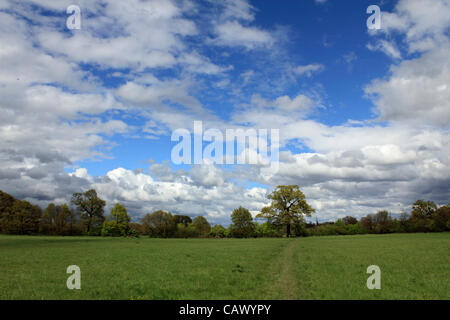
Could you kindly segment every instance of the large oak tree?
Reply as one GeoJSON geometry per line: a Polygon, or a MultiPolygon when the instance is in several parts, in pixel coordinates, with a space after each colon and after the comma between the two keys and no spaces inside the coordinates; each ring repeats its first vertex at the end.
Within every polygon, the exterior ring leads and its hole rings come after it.
{"type": "Polygon", "coordinates": [[[99,226],[103,223],[105,219],[104,214],[104,209],[106,202],[102,199],[98,197],[97,193],[93,188],[83,193],[74,193],[72,197],[71,202],[77,209],[80,214],[81,218],[85,221],[88,234],[91,230],[92,226],[99,226]]]}
{"type": "Polygon", "coordinates": [[[300,190],[299,185],[279,185],[268,197],[271,201],[270,205],[262,208],[261,212],[256,216],[259,217],[266,218],[269,223],[286,226],[286,234],[288,238],[291,233],[291,225],[297,223],[302,223],[304,216],[310,216],[315,210],[306,202],[304,194],[300,190]]]}

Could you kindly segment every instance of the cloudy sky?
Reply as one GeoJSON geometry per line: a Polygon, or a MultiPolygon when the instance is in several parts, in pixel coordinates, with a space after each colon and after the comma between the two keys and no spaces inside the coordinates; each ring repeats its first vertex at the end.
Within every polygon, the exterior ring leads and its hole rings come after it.
{"type": "Polygon", "coordinates": [[[450,202],[450,0],[351,0],[252,1],[238,0],[218,1],[160,0],[150,1],[36,0],[18,1],[0,0],[0,190],[45,207],[51,201],[59,203],[69,201],[71,193],[94,188],[110,205],[118,201],[124,203],[134,220],[158,208],[178,214],[204,215],[213,223],[228,224],[231,211],[242,204],[254,213],[267,203],[266,195],[277,184],[298,184],[316,211],[314,219],[333,220],[346,215],[361,216],[384,208],[396,213],[407,210],[416,199],[431,199],[442,205],[450,202]],[[280,130],[280,162],[278,171],[259,165],[175,165],[171,160],[172,132],[179,128],[192,129],[194,120],[203,121],[204,128],[259,128],[280,130]],[[368,30],[366,8],[374,3],[382,9],[381,30],[368,30]],[[66,8],[72,4],[81,7],[81,30],[68,30],[66,8]]]}

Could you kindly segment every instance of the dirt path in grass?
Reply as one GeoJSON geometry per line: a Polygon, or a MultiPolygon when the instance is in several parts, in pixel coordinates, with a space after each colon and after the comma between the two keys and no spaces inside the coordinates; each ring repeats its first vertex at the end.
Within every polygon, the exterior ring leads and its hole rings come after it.
{"type": "Polygon", "coordinates": [[[296,239],[291,239],[280,255],[279,259],[271,268],[271,272],[274,276],[274,280],[270,287],[268,288],[267,293],[270,299],[280,299],[285,300],[300,299],[301,297],[300,293],[298,289],[294,272],[295,267],[293,258],[294,254],[296,239]]]}

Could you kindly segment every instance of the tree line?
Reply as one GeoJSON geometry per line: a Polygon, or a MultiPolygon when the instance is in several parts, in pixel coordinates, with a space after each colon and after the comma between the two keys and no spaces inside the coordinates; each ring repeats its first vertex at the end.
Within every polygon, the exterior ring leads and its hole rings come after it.
{"type": "Polygon", "coordinates": [[[260,213],[253,218],[249,210],[243,207],[236,208],[231,214],[231,224],[227,227],[217,224],[212,227],[205,217],[199,216],[192,218],[186,215],[179,215],[161,210],[146,214],[139,222],[132,222],[124,205],[117,202],[106,217],[105,214],[106,202],[100,198],[94,189],[72,195],[70,205],[50,203],[45,210],[27,201],[19,200],[0,190],[0,232],[10,234],[74,235],[109,236],[138,236],[143,235],[160,238],[189,238],[204,237],[229,238],[341,235],[376,233],[431,232],[450,231],[450,204],[439,207],[432,201],[417,200],[413,205],[411,214],[403,213],[399,219],[393,217],[385,210],[363,217],[359,220],[352,216],[348,216],[335,222],[315,223],[307,223],[305,217],[311,217],[314,210],[306,201],[305,196],[296,184],[286,186],[277,186],[269,196],[270,204],[262,208],[260,213]]]}

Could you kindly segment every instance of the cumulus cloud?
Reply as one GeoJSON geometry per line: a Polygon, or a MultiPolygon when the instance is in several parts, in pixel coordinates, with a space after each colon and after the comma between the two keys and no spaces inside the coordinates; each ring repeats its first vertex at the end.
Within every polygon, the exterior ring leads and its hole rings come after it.
{"type": "Polygon", "coordinates": [[[366,87],[366,92],[374,101],[377,107],[376,111],[382,120],[403,121],[407,121],[424,124],[436,125],[445,127],[450,125],[450,57],[448,53],[450,49],[450,44],[448,40],[441,43],[440,47],[424,53],[421,57],[414,59],[402,61],[399,65],[395,65],[391,67],[391,76],[387,79],[376,79],[371,84],[366,87]]]}
{"type": "Polygon", "coordinates": [[[247,189],[238,186],[220,177],[223,173],[216,167],[209,165],[195,167],[188,173],[181,171],[174,173],[175,181],[164,181],[154,180],[149,174],[118,168],[107,173],[104,178],[98,180],[93,185],[103,197],[109,200],[117,200],[122,202],[130,208],[135,219],[141,217],[147,213],[159,209],[170,211],[176,214],[185,214],[193,216],[205,214],[211,222],[224,222],[228,217],[230,212],[244,201],[250,210],[258,210],[267,203],[266,195],[267,189],[255,187],[247,189]]]}
{"type": "Polygon", "coordinates": [[[183,8],[178,6],[173,1],[156,1],[146,2],[134,0],[126,2],[109,1],[103,6],[96,2],[86,2],[81,5],[83,13],[92,15],[87,19],[83,19],[83,26],[81,31],[67,34],[57,31],[53,28],[42,28],[37,35],[42,48],[67,56],[72,61],[87,63],[94,63],[104,67],[123,68],[131,67],[140,70],[147,68],[170,67],[177,63],[177,56],[183,49],[182,43],[178,38],[190,35],[195,35],[197,31],[195,25],[192,21],[183,18],[183,8]],[[112,29],[106,34],[104,33],[105,27],[112,29]],[[148,30],[152,30],[152,35],[148,36],[148,30]]]}
{"type": "Polygon", "coordinates": [[[447,38],[446,33],[450,25],[448,17],[450,13],[450,4],[445,0],[400,0],[396,5],[393,12],[383,12],[382,17],[382,23],[381,30],[387,33],[400,33],[405,36],[405,40],[411,52],[427,50],[440,45],[440,41],[447,38]]]}

